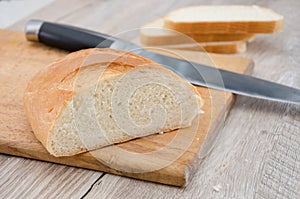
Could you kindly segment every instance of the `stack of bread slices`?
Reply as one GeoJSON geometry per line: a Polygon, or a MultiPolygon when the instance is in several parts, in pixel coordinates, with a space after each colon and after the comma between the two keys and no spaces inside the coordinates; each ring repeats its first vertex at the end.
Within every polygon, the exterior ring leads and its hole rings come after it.
{"type": "Polygon", "coordinates": [[[269,34],[279,32],[283,29],[283,16],[280,15],[269,9],[253,5],[254,6],[248,6],[228,5],[226,6],[195,6],[178,9],[166,15],[165,17],[157,19],[143,26],[140,31],[140,44],[143,46],[158,46],[173,49],[196,50],[217,53],[222,53],[229,54],[246,52],[247,43],[253,40],[256,34],[269,34]]]}

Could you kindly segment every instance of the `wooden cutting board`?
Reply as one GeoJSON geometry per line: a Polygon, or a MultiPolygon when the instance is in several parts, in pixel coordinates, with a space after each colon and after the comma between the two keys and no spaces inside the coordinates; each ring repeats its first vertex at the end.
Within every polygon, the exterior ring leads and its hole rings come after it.
{"type": "MultiPolygon", "coordinates": [[[[232,94],[200,87],[198,89],[202,96],[205,102],[203,108],[205,113],[200,115],[194,122],[192,127],[184,129],[182,132],[175,131],[168,133],[154,135],[93,151],[70,157],[61,157],[59,158],[51,156],[34,136],[24,112],[23,101],[23,93],[27,83],[32,76],[39,70],[55,60],[65,55],[67,52],[48,47],[41,44],[28,42],[25,40],[24,33],[5,30],[0,30],[0,134],[0,153],[8,154],[40,160],[72,166],[91,169],[144,180],[179,186],[183,186],[187,185],[200,162],[209,152],[212,148],[214,139],[217,134],[219,127],[223,125],[226,115],[229,111],[235,98],[232,94]],[[174,154],[179,154],[175,158],[174,154]]],[[[240,73],[246,73],[252,70],[253,66],[253,62],[249,59],[245,58],[211,54],[208,56],[204,53],[188,51],[173,51],[175,54],[193,61],[213,65],[222,68],[240,73]]]]}

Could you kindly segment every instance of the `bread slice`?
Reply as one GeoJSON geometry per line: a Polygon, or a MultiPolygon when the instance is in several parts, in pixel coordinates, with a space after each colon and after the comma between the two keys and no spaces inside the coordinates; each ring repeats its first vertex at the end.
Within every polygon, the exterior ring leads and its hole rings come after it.
{"type": "Polygon", "coordinates": [[[241,53],[246,52],[247,47],[247,43],[244,41],[239,41],[235,42],[209,42],[205,43],[185,44],[171,45],[159,46],[159,48],[173,49],[182,50],[200,51],[212,53],[229,54],[241,53]]]}
{"type": "Polygon", "coordinates": [[[163,18],[160,18],[144,25],[140,30],[140,36],[141,44],[148,46],[174,45],[177,44],[201,42],[212,42],[239,41],[243,41],[253,39],[255,35],[253,34],[210,34],[189,33],[183,34],[179,32],[169,29],[163,28],[164,22],[163,18]]]}
{"type": "Polygon", "coordinates": [[[178,31],[184,33],[218,34],[245,33],[243,34],[255,33],[272,33],[281,31],[283,26],[283,16],[276,13],[269,9],[257,6],[243,6],[233,5],[229,6],[223,5],[225,6],[197,6],[182,8],[174,11],[167,15],[164,19],[164,27],[178,31]]]}
{"type": "Polygon", "coordinates": [[[145,48],[157,48],[168,49],[185,50],[196,51],[214,53],[226,54],[230,54],[241,53],[246,52],[247,48],[247,42],[249,41],[239,41],[219,42],[212,42],[192,43],[177,44],[171,45],[166,45],[154,46],[142,44],[140,41],[140,38],[136,38],[131,41],[145,48]]]}
{"type": "Polygon", "coordinates": [[[152,61],[141,56],[132,53],[110,49],[88,49],[72,53],[48,66],[33,77],[26,88],[24,96],[25,107],[27,116],[36,137],[53,156],[69,156],[96,149],[115,143],[123,142],[131,139],[190,126],[193,120],[200,111],[201,99],[199,94],[193,86],[172,72],[152,61]]]}

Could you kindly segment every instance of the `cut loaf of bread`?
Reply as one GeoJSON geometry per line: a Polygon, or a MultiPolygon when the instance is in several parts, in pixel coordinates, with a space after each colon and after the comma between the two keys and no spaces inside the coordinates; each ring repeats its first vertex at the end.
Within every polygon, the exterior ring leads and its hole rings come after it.
{"type": "Polygon", "coordinates": [[[141,56],[132,53],[110,49],[88,49],[72,53],[48,66],[33,77],[26,89],[24,98],[26,113],[35,135],[50,153],[55,156],[69,156],[96,149],[112,144],[126,141],[131,139],[190,126],[192,122],[201,110],[201,99],[199,94],[193,86],[172,72],[152,61],[141,56]]]}
{"type": "Polygon", "coordinates": [[[170,29],[166,29],[163,27],[164,23],[163,17],[158,19],[144,25],[140,30],[140,36],[141,44],[148,46],[174,45],[177,44],[201,42],[215,42],[236,41],[245,41],[254,38],[254,34],[211,34],[188,33],[184,34],[170,29]]]}
{"type": "Polygon", "coordinates": [[[257,6],[245,6],[231,5],[229,6],[226,5],[222,6],[195,6],[183,8],[174,11],[167,15],[164,19],[164,27],[178,31],[184,33],[219,34],[243,33],[247,34],[252,33],[271,33],[278,32],[282,30],[283,22],[283,16],[276,13],[269,9],[257,6]]]}

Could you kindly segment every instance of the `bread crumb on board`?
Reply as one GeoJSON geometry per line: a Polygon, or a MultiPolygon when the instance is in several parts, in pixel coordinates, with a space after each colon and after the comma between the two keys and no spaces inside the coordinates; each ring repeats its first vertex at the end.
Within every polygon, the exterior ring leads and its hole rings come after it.
{"type": "Polygon", "coordinates": [[[219,192],[221,190],[222,186],[219,184],[217,185],[216,185],[212,187],[215,192],[219,192]]]}

